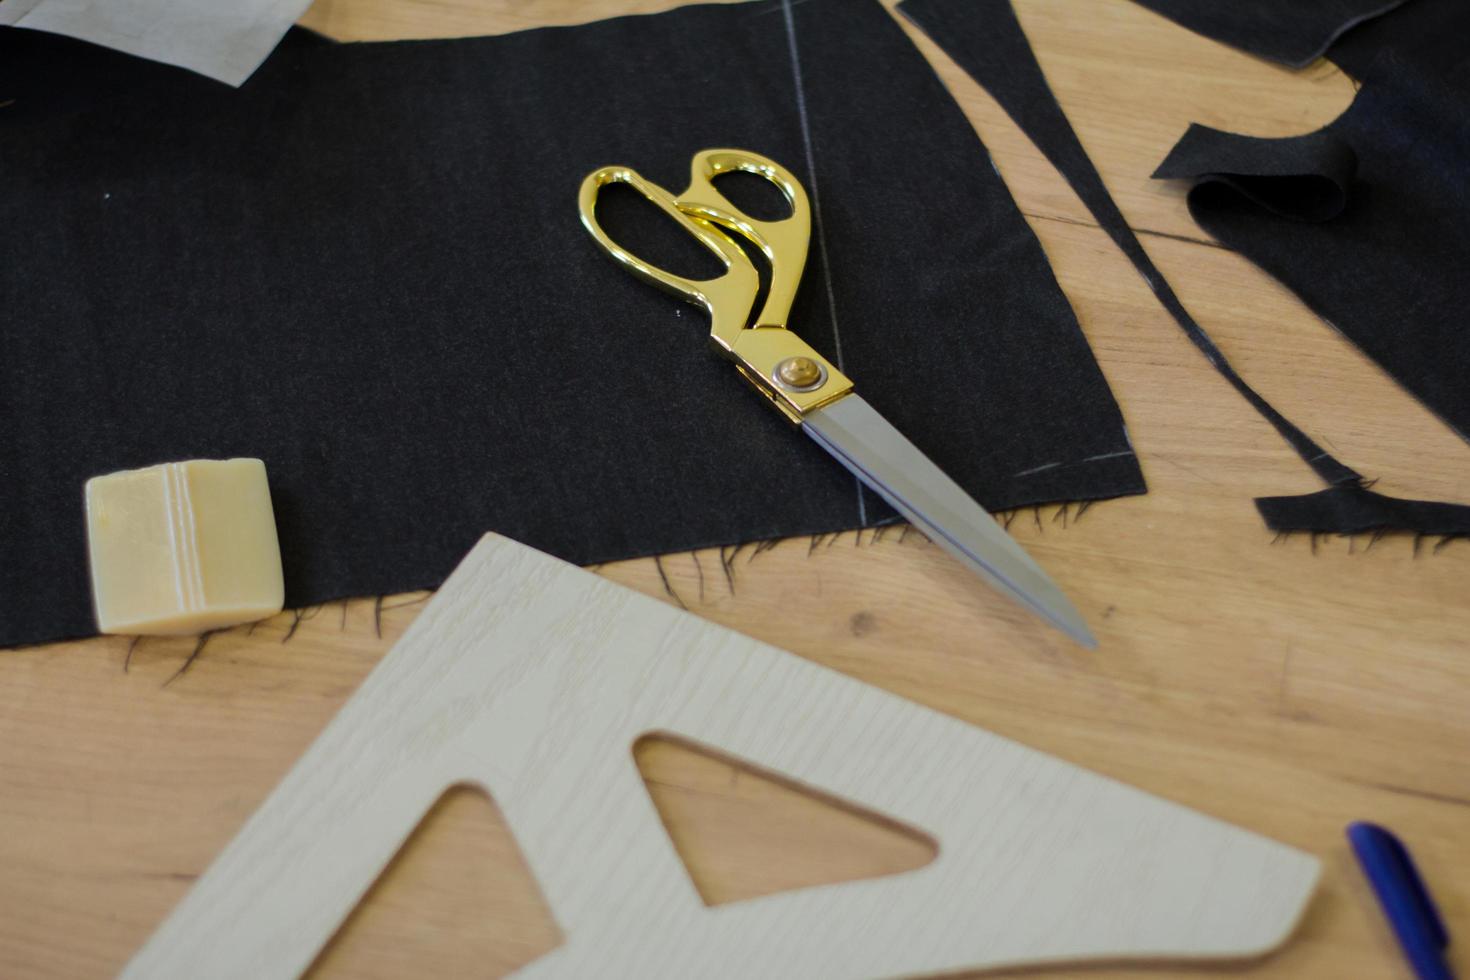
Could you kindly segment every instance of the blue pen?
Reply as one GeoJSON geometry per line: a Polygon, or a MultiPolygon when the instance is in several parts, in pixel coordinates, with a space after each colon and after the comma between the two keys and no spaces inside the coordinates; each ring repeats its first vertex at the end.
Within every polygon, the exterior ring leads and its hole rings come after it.
{"type": "Polygon", "coordinates": [[[1453,974],[1443,955],[1449,941],[1448,931],[1407,849],[1395,835],[1383,827],[1367,822],[1356,822],[1348,826],[1347,836],[1412,967],[1419,980],[1453,980],[1453,974]]]}

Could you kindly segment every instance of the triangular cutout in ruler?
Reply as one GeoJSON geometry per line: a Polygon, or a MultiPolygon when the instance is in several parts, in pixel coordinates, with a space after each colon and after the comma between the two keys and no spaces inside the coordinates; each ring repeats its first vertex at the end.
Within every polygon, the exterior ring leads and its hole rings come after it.
{"type": "Polygon", "coordinates": [[[676,851],[705,904],[714,906],[811,886],[883,877],[918,869],[930,863],[939,852],[934,841],[923,832],[830,795],[807,788],[706,745],[654,733],[639,739],[633,753],[650,795],[676,851]]]}
{"type": "Polygon", "coordinates": [[[131,980],[285,980],[301,975],[443,789],[461,781],[483,786],[500,805],[566,941],[518,972],[517,977],[880,977],[1066,963],[1249,957],[1278,946],[1296,925],[1320,871],[1314,857],[1038,752],[713,624],[498,536],[487,535],[462,562],[430,604],[121,974],[131,980]],[[934,835],[941,851],[933,863],[904,875],[801,889],[711,908],[700,899],[661,825],[628,746],[651,731],[693,740],[934,835]]]}
{"type": "Polygon", "coordinates": [[[368,976],[420,976],[425,956],[431,957],[440,976],[504,977],[557,947],[564,941],[509,828],[493,801],[477,787],[458,785],[447,790],[431,808],[307,972],[310,980],[368,976]],[[411,914],[430,900],[437,914],[431,918],[411,914]],[[444,902],[444,893],[454,894],[455,902],[444,902]]]}

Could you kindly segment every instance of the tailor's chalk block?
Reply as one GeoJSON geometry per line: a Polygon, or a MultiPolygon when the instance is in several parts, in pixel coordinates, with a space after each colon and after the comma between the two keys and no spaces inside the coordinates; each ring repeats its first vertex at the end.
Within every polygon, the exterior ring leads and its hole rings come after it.
{"type": "Polygon", "coordinates": [[[265,618],[282,610],[283,583],[280,553],[264,464],[260,459],[241,458],[225,460],[192,460],[112,473],[87,480],[85,494],[94,606],[99,632],[118,634],[191,634],[265,618]]]}

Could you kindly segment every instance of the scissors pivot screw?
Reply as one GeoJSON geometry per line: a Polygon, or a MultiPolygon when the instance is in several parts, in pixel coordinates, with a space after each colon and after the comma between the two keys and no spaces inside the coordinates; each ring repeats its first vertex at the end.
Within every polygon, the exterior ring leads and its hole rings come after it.
{"type": "Polygon", "coordinates": [[[776,382],[789,390],[806,391],[819,387],[825,380],[826,371],[816,360],[802,356],[786,358],[776,366],[774,374],[776,382]]]}

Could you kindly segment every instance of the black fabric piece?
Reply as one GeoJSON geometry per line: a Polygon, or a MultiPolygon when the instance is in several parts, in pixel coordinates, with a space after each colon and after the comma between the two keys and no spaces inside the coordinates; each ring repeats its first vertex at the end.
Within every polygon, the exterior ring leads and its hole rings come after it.
{"type": "Polygon", "coordinates": [[[1336,460],[1265,401],[1235,371],[1209,336],[1187,311],[1146,252],[1111,197],[1049,87],[1008,0],[906,0],[898,8],[947,52],[977,83],[983,86],[1062,174],[1098,222],[1138,270],[1163,305],[1209,362],[1261,413],[1325,481],[1333,484],[1359,480],[1359,475],[1336,460]]]}
{"type": "Polygon", "coordinates": [[[1396,62],[1407,60],[1419,65],[1422,71],[1447,76],[1466,59],[1466,38],[1460,32],[1465,6],[1453,0],[1416,0],[1392,17],[1366,23],[1344,34],[1330,49],[1330,60],[1359,82],[1373,80],[1374,64],[1385,51],[1384,66],[1391,73],[1396,62]]]}
{"type": "MultiPolygon", "coordinates": [[[[8,128],[88,110],[95,112],[132,94],[135,90],[152,85],[182,83],[192,73],[186,69],[138,57],[70,37],[54,35],[44,42],[27,29],[0,28],[0,126],[8,128]]],[[[276,50],[280,54],[304,52],[335,45],[335,41],[310,30],[296,26],[283,37],[276,50]]]]}
{"type": "MultiPolygon", "coordinates": [[[[0,172],[0,475],[0,645],[91,633],[81,486],[94,474],[182,458],[260,455],[269,471],[291,605],[437,585],[479,535],[492,529],[579,563],[874,525],[895,516],[746,386],[708,347],[706,316],[630,277],[598,250],[576,219],[578,183],[595,166],[624,162],[677,192],[697,149],[731,144],[769,154],[800,176],[818,209],[811,257],[792,327],[856,380],[860,393],[990,509],[1143,492],[1118,408],[1032,233],[997,176],[972,164],[985,153],[963,113],[897,24],[875,0],[723,4],[483,39],[281,47],[240,90],[140,61],[107,69],[107,99],[46,105],[53,53],[67,51],[65,73],[91,70],[73,41],[20,30],[0,31],[0,172]]],[[[639,250],[638,226],[608,213],[612,234],[639,250]]]]}
{"type": "Polygon", "coordinates": [[[1363,29],[1366,41],[1355,41],[1346,58],[1364,82],[1351,107],[1328,127],[1308,136],[1282,140],[1250,138],[1193,125],[1153,176],[1195,180],[1188,198],[1191,215],[1210,235],[1249,258],[1285,284],[1456,431],[1470,440],[1470,271],[1470,45],[1470,6],[1459,0],[1419,0],[1363,29]],[[1311,202],[1302,202],[1299,212],[1280,206],[1260,207],[1262,194],[1284,201],[1308,182],[1343,184],[1338,152],[1301,152],[1304,145],[1351,147],[1359,164],[1342,209],[1328,221],[1300,221],[1311,202]],[[1249,192],[1220,174],[1251,173],[1249,192]]]}
{"type": "Polygon", "coordinates": [[[1360,485],[1333,488],[1307,496],[1259,498],[1255,503],[1269,527],[1280,532],[1321,532],[1325,530],[1346,534],[1408,528],[1421,535],[1445,535],[1458,536],[1470,534],[1470,509],[1462,505],[1387,497],[1360,485]]]}
{"type": "MultiPolygon", "coordinates": [[[[1257,509],[1272,529],[1348,532],[1361,516],[1364,479],[1286,419],[1242,379],[1176,295],[1127,224],[1053,93],[1008,0],[906,0],[898,8],[933,39],[1002,106],[1064,177],[1113,242],[1123,251],[1166,309],[1209,362],[1280,434],[1330,488],[1301,498],[1257,498],[1257,509]]],[[[1273,208],[1298,210],[1293,220],[1321,220],[1342,203],[1356,163],[1352,150],[1329,135],[1290,142],[1284,159],[1312,159],[1321,169],[1294,189],[1307,191],[1304,201],[1291,201],[1261,168],[1238,159],[1232,173],[1214,176],[1213,182],[1232,185],[1232,192],[1250,192],[1273,208]]],[[[1439,534],[1445,524],[1470,527],[1470,507],[1456,504],[1411,505],[1422,501],[1398,501],[1372,493],[1375,513],[1389,528],[1439,534]]]]}
{"type": "Polygon", "coordinates": [[[1402,4],[1405,0],[1134,0],[1140,4],[1195,32],[1259,56],[1302,68],[1327,51],[1334,41],[1355,26],[1387,13],[1402,4]]]}
{"type": "Polygon", "coordinates": [[[1155,178],[1189,176],[1199,185],[1218,184],[1280,217],[1309,222],[1322,222],[1338,216],[1346,208],[1358,161],[1350,145],[1326,129],[1282,140],[1235,135],[1193,124],[1154,174],[1155,178]]]}

